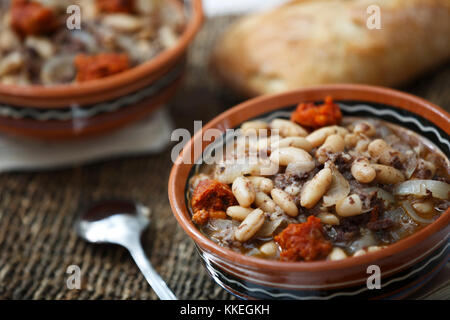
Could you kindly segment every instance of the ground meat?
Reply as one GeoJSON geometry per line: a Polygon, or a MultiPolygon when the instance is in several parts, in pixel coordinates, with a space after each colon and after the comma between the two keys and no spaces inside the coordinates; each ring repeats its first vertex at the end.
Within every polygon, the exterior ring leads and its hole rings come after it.
{"type": "Polygon", "coordinates": [[[306,180],[308,178],[308,174],[307,173],[303,175],[297,175],[284,173],[280,173],[275,175],[274,179],[274,183],[275,187],[279,189],[283,189],[287,187],[292,185],[299,186],[303,184],[306,180]]]}
{"type": "Polygon", "coordinates": [[[399,170],[404,170],[405,167],[403,163],[398,155],[392,155],[391,165],[395,168],[399,170]]]}
{"type": "MultiPolygon", "coordinates": [[[[350,170],[354,159],[351,155],[350,155],[346,153],[341,152],[337,153],[333,153],[329,158],[330,161],[332,161],[339,171],[341,173],[347,173],[351,174],[350,170]]],[[[350,179],[353,177],[351,176],[350,176],[346,179],[350,179]]]]}
{"type": "Polygon", "coordinates": [[[381,219],[374,221],[372,221],[368,222],[367,227],[369,229],[375,231],[384,230],[392,228],[395,224],[396,223],[392,220],[388,218],[383,218],[385,219],[381,219]]]}
{"type": "Polygon", "coordinates": [[[39,35],[54,31],[59,25],[58,19],[52,10],[43,6],[39,3],[29,0],[13,0],[11,6],[11,26],[20,36],[24,37],[28,35],[39,35]]]}
{"type": "Polygon", "coordinates": [[[414,177],[417,179],[422,179],[426,180],[431,179],[433,174],[431,170],[427,168],[421,167],[419,166],[414,173],[414,177]]]}
{"type": "Polygon", "coordinates": [[[25,67],[29,75],[31,81],[37,83],[41,81],[41,74],[40,69],[41,71],[42,62],[40,61],[38,52],[36,52],[36,50],[32,48],[25,48],[23,53],[26,58],[27,64],[26,62],[25,67]]]}
{"type": "Polygon", "coordinates": [[[98,10],[101,12],[112,13],[133,13],[135,10],[135,0],[96,0],[98,10]]]}
{"type": "Polygon", "coordinates": [[[77,74],[76,79],[79,82],[83,82],[92,80],[99,79],[113,75],[124,71],[130,68],[130,64],[128,56],[124,54],[102,53],[94,56],[90,56],[82,54],[77,55],[75,59],[75,66],[77,70],[77,74]]]}
{"type": "Polygon", "coordinates": [[[73,54],[73,52],[86,53],[88,49],[85,43],[80,40],[72,35],[71,31],[62,29],[55,33],[52,38],[54,43],[59,45],[59,49],[61,53],[73,54]]]}
{"type": "Polygon", "coordinates": [[[373,204],[373,208],[371,212],[370,213],[371,217],[369,222],[368,222],[366,227],[371,230],[374,231],[384,230],[389,229],[395,225],[396,223],[390,218],[384,216],[384,203],[381,199],[377,198],[374,198],[372,202],[373,204]]]}
{"type": "Polygon", "coordinates": [[[201,180],[195,189],[192,196],[191,205],[194,212],[193,219],[194,222],[201,225],[205,224],[210,218],[216,218],[225,219],[226,217],[225,211],[229,206],[236,205],[237,202],[229,186],[214,180],[201,180]]]}
{"type": "Polygon", "coordinates": [[[443,182],[450,184],[450,179],[447,177],[437,176],[437,175],[433,177],[433,180],[435,180],[443,182]]]}
{"type": "Polygon", "coordinates": [[[280,246],[282,250],[280,256],[281,260],[288,261],[296,261],[303,260],[308,261],[317,260],[326,257],[331,250],[332,247],[330,242],[325,239],[323,232],[322,224],[320,219],[313,216],[309,216],[307,222],[298,224],[289,224],[287,228],[277,235],[274,239],[280,246]]]}
{"type": "Polygon", "coordinates": [[[365,213],[360,215],[352,217],[345,218],[341,218],[339,225],[333,226],[328,226],[325,230],[326,236],[331,242],[344,244],[354,240],[360,236],[360,228],[365,227],[371,218],[370,213],[365,213]]]}

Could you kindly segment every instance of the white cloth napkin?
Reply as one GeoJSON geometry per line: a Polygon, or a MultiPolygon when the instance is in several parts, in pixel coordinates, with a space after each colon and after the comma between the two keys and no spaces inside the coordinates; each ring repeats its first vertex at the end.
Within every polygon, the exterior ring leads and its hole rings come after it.
{"type": "Polygon", "coordinates": [[[0,135],[0,172],[51,169],[68,166],[128,155],[159,153],[168,146],[174,126],[166,110],[162,108],[155,112],[149,117],[119,131],[93,138],[67,142],[46,142],[12,137],[0,135]]]}

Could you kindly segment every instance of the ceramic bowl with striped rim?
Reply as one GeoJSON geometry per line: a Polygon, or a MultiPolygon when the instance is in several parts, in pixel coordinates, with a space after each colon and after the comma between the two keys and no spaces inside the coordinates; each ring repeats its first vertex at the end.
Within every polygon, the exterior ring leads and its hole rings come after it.
{"type": "Polygon", "coordinates": [[[165,103],[175,92],[181,81],[186,66],[185,59],[188,47],[200,29],[204,18],[201,0],[169,0],[175,3],[177,8],[185,13],[187,22],[184,30],[175,46],[160,53],[152,59],[142,64],[124,72],[104,78],[83,83],[48,86],[36,85],[24,86],[0,84],[0,131],[15,135],[52,140],[83,137],[111,131],[146,116],[165,103]]]}
{"type": "Polygon", "coordinates": [[[420,98],[391,89],[361,85],[344,84],[315,87],[288,92],[276,95],[259,97],[243,103],[221,114],[203,127],[186,145],[177,159],[172,169],[169,180],[168,193],[172,211],[185,232],[194,240],[200,256],[207,271],[218,284],[238,297],[245,299],[318,299],[323,300],[337,298],[386,298],[399,299],[409,295],[418,289],[440,271],[450,258],[449,240],[450,228],[450,209],[440,215],[436,221],[408,237],[378,251],[338,261],[290,262],[275,261],[246,256],[220,246],[206,237],[191,220],[191,214],[186,201],[188,182],[194,171],[194,145],[201,145],[203,151],[211,143],[202,137],[206,129],[216,128],[224,132],[229,128],[235,128],[245,121],[257,118],[283,117],[288,115],[300,101],[322,102],[326,96],[332,96],[336,102],[340,104],[344,116],[370,117],[380,119],[410,129],[425,138],[448,158],[450,154],[450,115],[439,107],[420,98]],[[373,271],[373,266],[378,267],[381,274],[381,289],[369,289],[367,282],[373,271]]]}

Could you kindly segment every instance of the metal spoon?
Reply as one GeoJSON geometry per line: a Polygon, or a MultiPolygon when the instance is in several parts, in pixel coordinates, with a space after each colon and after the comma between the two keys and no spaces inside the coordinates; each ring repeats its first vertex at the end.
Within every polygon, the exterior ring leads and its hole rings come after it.
{"type": "Polygon", "coordinates": [[[146,256],[141,244],[140,239],[142,233],[149,224],[148,209],[142,205],[120,200],[114,200],[96,204],[92,206],[82,214],[76,223],[76,230],[79,236],[92,243],[110,243],[120,245],[128,249],[137,265],[150,285],[161,300],[178,300],[161,277],[157,273],[146,256]]]}

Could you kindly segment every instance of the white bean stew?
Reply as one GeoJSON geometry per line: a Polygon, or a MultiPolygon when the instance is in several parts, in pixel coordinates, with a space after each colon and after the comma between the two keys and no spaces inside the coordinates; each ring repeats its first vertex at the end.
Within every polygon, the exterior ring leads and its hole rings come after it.
{"type": "Polygon", "coordinates": [[[206,236],[220,245],[250,256],[287,261],[339,260],[379,250],[408,236],[433,222],[449,207],[450,184],[449,163],[445,155],[426,139],[407,129],[383,121],[370,118],[343,118],[337,104],[328,97],[324,104],[300,103],[289,119],[258,120],[246,122],[241,125],[242,134],[232,141],[234,152],[225,153],[217,163],[201,166],[190,180],[188,194],[193,220],[206,236]],[[251,153],[256,155],[255,161],[248,160],[251,153]]]}
{"type": "Polygon", "coordinates": [[[184,28],[185,20],[183,11],[177,1],[147,0],[1,0],[0,5],[0,83],[11,85],[53,85],[83,82],[107,77],[127,70],[153,58],[162,51],[175,46],[184,28]]]}

